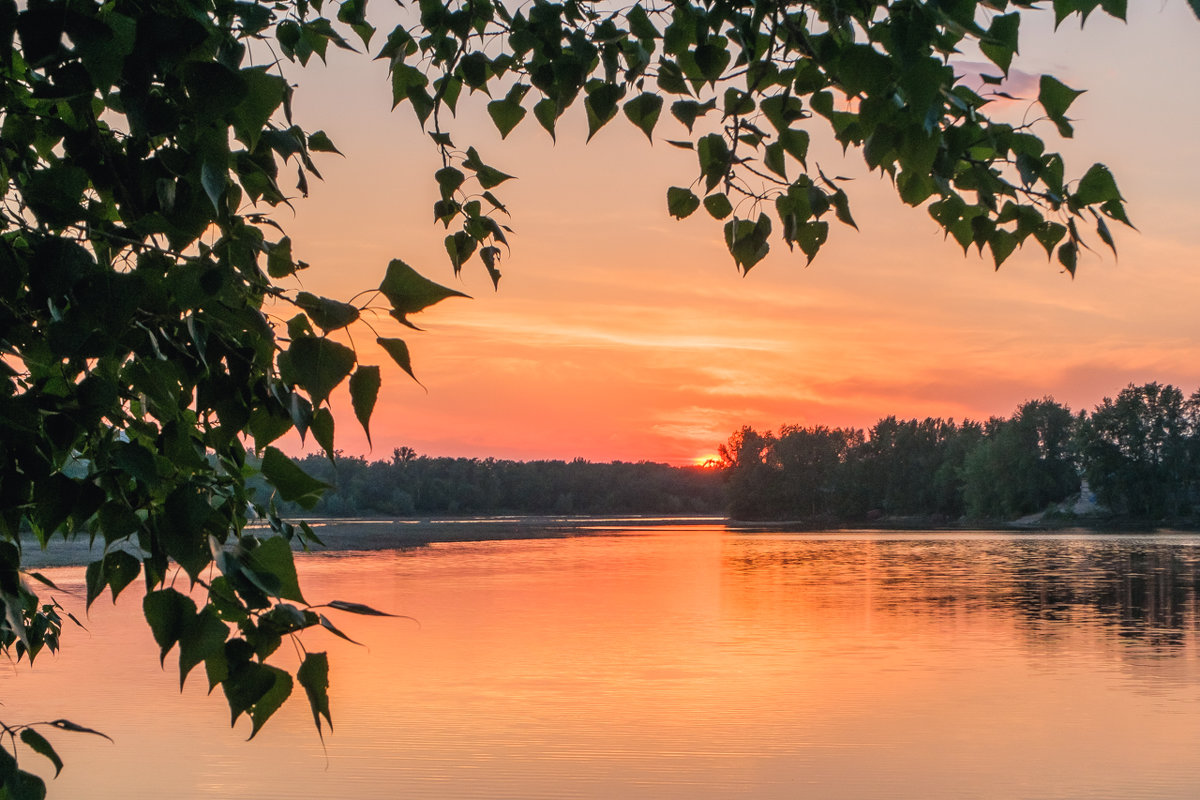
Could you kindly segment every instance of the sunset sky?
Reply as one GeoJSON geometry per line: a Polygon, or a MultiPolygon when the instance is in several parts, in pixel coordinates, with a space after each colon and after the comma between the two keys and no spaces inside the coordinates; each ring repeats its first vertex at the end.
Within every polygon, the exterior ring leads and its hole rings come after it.
{"type": "Polygon", "coordinates": [[[325,129],[347,158],[324,156],[317,162],[325,177],[285,222],[299,257],[311,262],[303,288],[343,300],[376,285],[393,257],[475,299],[446,301],[414,319],[426,332],[410,333],[382,315],[374,324],[381,335],[406,338],[423,388],[406,379],[359,329],[356,339],[363,362],[384,364],[384,387],[374,421],[371,452],[344,396],[334,396],[340,449],[381,459],[403,444],[430,455],[696,462],[744,424],[770,430],[786,423],[868,427],[881,416],[980,418],[1009,414],[1023,400],[1050,395],[1078,411],[1134,382],[1171,382],[1190,392],[1200,386],[1200,174],[1195,143],[1200,124],[1200,25],[1184,0],[1130,3],[1128,25],[1096,13],[1082,30],[1072,21],[1054,33],[1052,13],[1025,14],[1011,90],[1029,99],[992,113],[1018,119],[1034,111],[1037,75],[1048,71],[1072,87],[1089,89],[1071,108],[1077,138],[1060,142],[1049,125],[1040,132],[1068,157],[1068,173],[1078,178],[1094,160],[1112,168],[1138,231],[1117,230],[1117,260],[1095,238],[1073,281],[1033,242],[994,273],[991,262],[945,241],[925,210],[903,207],[886,179],[868,174],[858,152],[843,159],[822,119],[812,121],[814,159],[827,172],[856,178],[846,186],[860,231],[834,224],[829,241],[811,267],[776,240],[771,255],[742,278],[725,250],[720,225],[701,211],[681,223],[666,214],[665,189],[693,181],[696,156],[661,142],[685,130],[664,114],[652,145],[620,116],[586,145],[582,108],[565,119],[555,145],[530,116],[502,143],[484,110],[487,97],[463,98],[450,129],[458,146],[475,145],[486,162],[518,177],[496,191],[512,211],[515,234],[497,293],[476,259],[454,279],[432,216],[437,156],[407,104],[392,113],[385,64],[336,51],[328,64],[298,72],[297,115],[307,129],[325,129]]]}

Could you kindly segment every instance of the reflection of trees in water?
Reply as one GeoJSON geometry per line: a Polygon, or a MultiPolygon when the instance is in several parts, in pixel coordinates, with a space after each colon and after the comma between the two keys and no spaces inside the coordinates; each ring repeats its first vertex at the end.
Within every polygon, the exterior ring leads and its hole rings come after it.
{"type": "Polygon", "coordinates": [[[1200,564],[1193,549],[1168,544],[1131,542],[1099,545],[1067,552],[1056,567],[1047,566],[1030,575],[1022,575],[1017,583],[1020,610],[1037,620],[1094,621],[1114,629],[1123,637],[1142,639],[1154,646],[1170,647],[1185,644],[1187,632],[1196,630],[1200,619],[1200,564]]]}
{"type": "Polygon", "coordinates": [[[805,603],[817,610],[844,610],[844,604],[866,603],[874,613],[941,616],[970,612],[1010,615],[1023,629],[1040,637],[1051,637],[1081,628],[1092,628],[1143,644],[1165,654],[1181,647],[1200,625],[1200,556],[1189,544],[1121,538],[1108,539],[1056,537],[1034,538],[880,539],[732,539],[726,566],[734,575],[753,573],[752,586],[773,585],[804,593],[805,603]]]}

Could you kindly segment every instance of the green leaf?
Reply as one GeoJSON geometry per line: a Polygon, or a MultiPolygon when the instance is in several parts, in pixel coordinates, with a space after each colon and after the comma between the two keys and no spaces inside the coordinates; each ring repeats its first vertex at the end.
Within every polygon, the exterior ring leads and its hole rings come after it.
{"type": "Polygon", "coordinates": [[[308,475],[291,459],[273,446],[267,446],[261,464],[261,470],[264,476],[275,488],[285,502],[296,502],[306,508],[312,508],[329,485],[308,475]]]}
{"type": "Polygon", "coordinates": [[[43,779],[32,773],[19,770],[15,770],[8,775],[1,790],[4,800],[42,800],[46,797],[47,789],[43,779]]]}
{"type": "Polygon", "coordinates": [[[393,617],[398,617],[399,615],[381,611],[364,604],[346,601],[334,600],[326,604],[327,607],[344,612],[368,616],[393,617]]]}
{"type": "Polygon", "coordinates": [[[57,585],[52,581],[41,573],[36,571],[26,573],[30,577],[56,591],[68,593],[68,592],[57,585]]]}
{"type": "Polygon", "coordinates": [[[722,193],[717,193],[708,196],[703,200],[703,204],[706,210],[713,218],[718,220],[723,219],[728,216],[734,211],[731,203],[726,195],[722,193]]]}
{"type": "Polygon", "coordinates": [[[1096,163],[1092,165],[1080,181],[1073,196],[1074,201],[1082,206],[1123,200],[1112,174],[1105,165],[1096,163]]]}
{"type": "Polygon", "coordinates": [[[538,102],[533,108],[535,117],[542,126],[551,136],[553,141],[555,138],[555,127],[556,121],[559,115],[559,109],[557,103],[553,100],[547,98],[538,102]]]}
{"type": "Polygon", "coordinates": [[[807,131],[798,129],[786,129],[779,132],[779,142],[786,152],[806,167],[806,158],[810,140],[810,136],[807,131]]]}
{"type": "Polygon", "coordinates": [[[210,160],[205,160],[201,167],[201,184],[215,211],[220,214],[222,210],[222,202],[226,189],[228,176],[226,168],[210,160]]]}
{"type": "Polygon", "coordinates": [[[1076,271],[1078,252],[1078,247],[1073,241],[1069,241],[1058,247],[1058,259],[1060,263],[1073,277],[1076,271]]]}
{"type": "Polygon", "coordinates": [[[366,435],[369,447],[371,443],[369,424],[381,385],[381,374],[379,366],[364,366],[360,365],[350,377],[349,388],[354,412],[366,435]]]}
{"type": "Polygon", "coordinates": [[[324,615],[319,615],[319,622],[320,625],[335,635],[353,644],[361,646],[363,645],[347,635],[339,629],[324,615]]]}
{"type": "Polygon", "coordinates": [[[376,341],[388,354],[398,366],[399,365],[413,380],[418,382],[412,369],[409,351],[405,342],[400,339],[379,337],[376,341]]]}
{"type": "Polygon", "coordinates": [[[285,236],[278,242],[272,245],[267,245],[268,256],[267,261],[268,275],[273,278],[284,278],[296,272],[296,266],[293,261],[290,238],[285,236]]]}
{"type": "Polygon", "coordinates": [[[394,108],[410,96],[410,92],[423,88],[428,84],[428,79],[417,67],[401,63],[393,65],[392,72],[392,94],[393,100],[392,107],[394,108]]]}
{"type": "Polygon", "coordinates": [[[186,621],[179,633],[178,640],[179,647],[180,689],[184,687],[187,676],[194,667],[203,662],[207,662],[212,659],[224,659],[224,646],[229,630],[221,620],[215,608],[210,605],[186,621]]]}
{"type": "Polygon", "coordinates": [[[339,155],[343,155],[337,148],[327,134],[323,130],[319,130],[308,135],[308,146],[310,150],[320,152],[331,152],[339,155]]]}
{"type": "Polygon", "coordinates": [[[356,361],[354,350],[326,338],[305,336],[293,340],[287,351],[280,356],[280,367],[287,378],[308,392],[315,406],[326,401],[331,391],[348,376],[356,361]]]}
{"type": "Polygon", "coordinates": [[[710,193],[725,177],[730,167],[731,155],[728,145],[723,136],[714,133],[701,137],[697,144],[697,155],[702,175],[705,179],[705,191],[710,193]]]}
{"type": "Polygon", "coordinates": [[[143,611],[156,642],[160,648],[160,664],[165,662],[166,655],[179,640],[196,615],[196,607],[194,601],[172,588],[167,588],[147,593],[143,601],[143,611]]]}
{"type": "Polygon", "coordinates": [[[245,96],[233,111],[233,127],[238,139],[247,145],[249,149],[254,150],[263,131],[271,117],[282,104],[289,85],[283,77],[268,72],[266,67],[251,67],[241,70],[239,74],[245,87],[245,96]]]}
{"type": "Polygon", "coordinates": [[[1084,93],[1084,91],[1071,89],[1050,75],[1043,75],[1040,80],[1040,85],[1038,101],[1043,107],[1050,118],[1055,121],[1064,120],[1066,112],[1077,97],[1084,93]]]}
{"type": "Polygon", "coordinates": [[[515,128],[526,115],[527,111],[522,107],[521,102],[530,87],[525,84],[515,84],[504,99],[492,101],[487,106],[487,110],[503,139],[515,128]]]}
{"type": "Polygon", "coordinates": [[[474,147],[467,150],[467,157],[462,164],[475,172],[481,187],[488,190],[513,177],[482,163],[474,147]]]}
{"type": "Polygon", "coordinates": [[[763,162],[766,167],[773,172],[786,180],[786,161],[784,157],[785,152],[782,143],[777,141],[767,145],[764,148],[763,162]]]}
{"type": "Polygon", "coordinates": [[[251,661],[239,664],[222,685],[232,713],[232,722],[242,713],[248,713],[251,719],[252,727],[249,739],[253,739],[263,725],[282,705],[292,691],[293,683],[291,675],[281,669],[251,661]]]}
{"type": "Polygon", "coordinates": [[[994,17],[985,37],[980,39],[980,49],[992,62],[1002,69],[1007,77],[1013,56],[1018,50],[1020,13],[1014,12],[1009,14],[994,17]]]}
{"type": "Polygon", "coordinates": [[[67,732],[84,733],[101,737],[106,739],[112,742],[112,738],[99,731],[79,725],[66,719],[57,719],[46,723],[53,727],[67,732]]]}
{"type": "Polygon", "coordinates": [[[681,95],[691,95],[691,92],[680,68],[677,63],[660,58],[656,82],[658,87],[667,93],[681,95]]]}
{"type": "Polygon", "coordinates": [[[1017,237],[1009,231],[1002,229],[995,229],[987,240],[992,253],[996,269],[998,270],[1002,264],[1016,248],[1018,243],[1017,237]]]}
{"type": "Polygon", "coordinates": [[[662,36],[650,20],[645,8],[640,5],[633,5],[625,16],[630,27],[630,31],[641,40],[652,40],[662,36]]]}
{"type": "Polygon", "coordinates": [[[724,92],[723,107],[725,117],[743,116],[752,113],[756,106],[754,99],[750,94],[734,87],[731,87],[724,92]]]}
{"type": "Polygon", "coordinates": [[[322,407],[317,409],[314,413],[310,428],[314,438],[330,459],[334,459],[334,418],[328,408],[322,407]]]}
{"type": "Polygon", "coordinates": [[[453,167],[445,167],[434,173],[435,180],[438,184],[442,200],[446,202],[450,201],[453,197],[456,191],[461,187],[465,180],[465,174],[461,171],[453,167]]]}
{"type": "Polygon", "coordinates": [[[727,247],[736,264],[743,272],[747,272],[769,252],[768,240],[771,229],[770,220],[765,214],[761,214],[756,222],[735,217],[725,224],[724,230],[727,247]]]}
{"type": "Polygon", "coordinates": [[[660,95],[648,92],[643,93],[625,103],[623,109],[626,117],[646,135],[648,139],[652,142],[652,133],[660,115],[664,101],[660,95]]]}
{"type": "Polygon", "coordinates": [[[20,736],[21,740],[35,752],[44,756],[55,766],[55,777],[57,778],[63,767],[63,762],[47,739],[32,728],[24,728],[20,736]]]}
{"type": "Polygon", "coordinates": [[[780,133],[790,129],[793,122],[803,118],[804,113],[802,100],[789,93],[783,93],[763,99],[760,103],[760,108],[775,129],[780,133]]]}
{"type": "Polygon", "coordinates": [[[475,251],[477,244],[476,239],[466,231],[461,230],[445,237],[444,245],[456,275],[460,272],[463,265],[475,251]]]}
{"type": "Polygon", "coordinates": [[[834,207],[836,216],[842,223],[855,228],[857,231],[858,227],[850,214],[848,197],[844,191],[840,189],[830,195],[830,199],[834,207]]]}
{"type": "Polygon", "coordinates": [[[122,590],[128,586],[140,573],[141,563],[138,558],[123,550],[116,550],[106,553],[102,559],[89,564],[86,571],[87,598],[86,603],[89,607],[106,585],[110,587],[114,604],[122,590]]]}
{"type": "Polygon", "coordinates": [[[671,112],[674,117],[687,127],[689,132],[693,131],[695,120],[716,107],[716,99],[712,98],[703,104],[693,100],[679,100],[672,103],[671,112]]]}
{"type": "Polygon", "coordinates": [[[324,717],[332,731],[332,724],[328,694],[329,682],[329,667],[327,654],[323,652],[308,654],[297,671],[296,675],[299,682],[305,690],[316,727],[320,735],[322,728],[321,718],[324,717]]]}
{"type": "Polygon", "coordinates": [[[695,194],[686,188],[676,187],[669,187],[667,194],[668,210],[671,215],[679,219],[685,218],[694,212],[700,205],[700,200],[695,194]]]}
{"type": "Polygon", "coordinates": [[[795,236],[795,240],[807,257],[807,263],[811,263],[828,237],[828,223],[823,221],[811,221],[798,226],[795,236]]]}
{"type": "Polygon", "coordinates": [[[696,63],[705,80],[712,84],[722,77],[725,69],[730,63],[732,56],[724,43],[724,37],[710,37],[709,41],[696,47],[693,55],[696,63]]]}
{"type": "Polygon", "coordinates": [[[605,125],[614,118],[617,112],[618,103],[625,93],[624,87],[616,84],[605,83],[588,93],[584,102],[588,125],[588,141],[605,125]]]}
{"type": "Polygon", "coordinates": [[[407,315],[418,312],[449,297],[469,297],[463,293],[447,288],[425,278],[403,262],[397,259],[389,263],[385,277],[379,288],[380,292],[387,298],[393,309],[392,314],[402,323],[415,329],[416,327],[406,319],[407,315]]]}
{"type": "Polygon", "coordinates": [[[290,417],[281,409],[274,413],[266,408],[257,408],[251,414],[249,422],[249,430],[254,439],[256,450],[260,450],[268,444],[276,440],[294,426],[290,417]]]}
{"type": "Polygon", "coordinates": [[[294,555],[287,539],[281,536],[271,536],[244,555],[243,566],[251,569],[269,589],[271,594],[277,597],[306,604],[299,585],[294,559],[294,555]]]}
{"type": "Polygon", "coordinates": [[[1097,234],[1101,239],[1110,249],[1116,258],[1117,254],[1114,239],[1103,218],[1098,215],[1096,216],[1097,224],[1097,234]]]}
{"type": "Polygon", "coordinates": [[[1054,253],[1054,249],[1058,242],[1062,241],[1062,237],[1067,235],[1067,225],[1062,225],[1055,222],[1044,222],[1033,229],[1033,236],[1045,249],[1047,259],[1054,253]]]}
{"type": "Polygon", "coordinates": [[[1135,227],[1130,220],[1125,212],[1123,204],[1119,201],[1109,201],[1101,205],[1101,211],[1107,216],[1121,222],[1131,228],[1135,227]]]}
{"type": "Polygon", "coordinates": [[[299,292],[296,298],[296,305],[305,311],[310,319],[326,333],[345,327],[358,320],[361,312],[353,305],[317,296],[307,292],[299,292]]]}

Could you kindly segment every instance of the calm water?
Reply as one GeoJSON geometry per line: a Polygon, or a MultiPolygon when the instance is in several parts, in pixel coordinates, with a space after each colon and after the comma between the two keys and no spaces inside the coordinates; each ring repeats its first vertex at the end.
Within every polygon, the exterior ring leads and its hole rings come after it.
{"type": "MultiPolygon", "coordinates": [[[[303,697],[295,697],[250,744],[245,720],[231,731],[223,696],[206,697],[200,669],[180,696],[173,654],[162,672],[134,591],[115,608],[103,600],[93,607],[88,632],[72,630],[63,655],[0,670],[0,719],[11,722],[64,717],[105,730],[116,742],[57,734],[53,738],[68,765],[50,790],[58,798],[730,798],[1194,798],[1200,795],[1200,673],[1197,633],[1200,605],[1200,537],[1022,536],[983,534],[741,534],[710,526],[662,526],[568,539],[439,545],[413,551],[307,557],[301,567],[309,600],[352,599],[413,616],[421,623],[342,616],[343,630],[368,645],[360,649],[319,633],[305,635],[306,647],[331,651],[335,732],[322,750],[303,697]]],[[[54,580],[81,587],[82,570],[54,570],[54,580]]]]}

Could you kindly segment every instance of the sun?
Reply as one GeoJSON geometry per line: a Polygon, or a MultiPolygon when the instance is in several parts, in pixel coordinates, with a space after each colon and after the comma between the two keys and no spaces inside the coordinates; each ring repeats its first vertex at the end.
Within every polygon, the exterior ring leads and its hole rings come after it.
{"type": "Polygon", "coordinates": [[[707,453],[694,458],[693,462],[695,466],[707,469],[716,469],[722,467],[722,459],[717,453],[707,453]]]}

